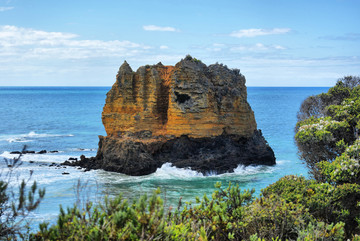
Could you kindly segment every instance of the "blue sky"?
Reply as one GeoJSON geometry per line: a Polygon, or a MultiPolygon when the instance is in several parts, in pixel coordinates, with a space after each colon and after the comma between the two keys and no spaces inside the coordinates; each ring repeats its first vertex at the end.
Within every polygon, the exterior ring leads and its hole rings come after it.
{"type": "Polygon", "coordinates": [[[226,0],[220,1],[184,0],[178,1],[164,0],[88,1],[10,0],[0,0],[0,86],[112,86],[118,69],[125,59],[135,71],[139,66],[161,62],[166,65],[174,65],[188,54],[201,60],[206,64],[223,63],[232,68],[239,68],[246,78],[248,86],[332,86],[338,78],[348,75],[360,75],[360,1],[340,0],[295,1],[291,0],[234,1],[226,0]]]}

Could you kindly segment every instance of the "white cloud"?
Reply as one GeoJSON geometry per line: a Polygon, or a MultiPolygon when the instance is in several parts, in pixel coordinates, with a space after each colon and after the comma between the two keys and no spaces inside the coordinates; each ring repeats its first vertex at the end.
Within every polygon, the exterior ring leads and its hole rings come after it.
{"type": "Polygon", "coordinates": [[[22,58],[52,58],[75,59],[99,57],[125,56],[132,56],[152,48],[148,46],[124,40],[124,41],[115,40],[111,41],[93,40],[81,40],[78,35],[70,33],[54,32],[49,32],[27,28],[20,28],[20,27],[5,25],[7,26],[0,26],[0,56],[12,56],[22,58]]]}
{"type": "Polygon", "coordinates": [[[161,49],[169,49],[169,47],[165,45],[161,45],[160,48],[161,49]]]}
{"type": "Polygon", "coordinates": [[[143,29],[146,31],[167,31],[172,32],[179,31],[173,27],[165,27],[153,25],[146,25],[142,27],[144,28],[143,29]]]}
{"type": "Polygon", "coordinates": [[[248,37],[252,37],[268,35],[283,34],[290,32],[292,30],[289,28],[275,28],[271,29],[246,29],[235,31],[233,31],[230,35],[230,36],[239,38],[248,37]]]}
{"type": "Polygon", "coordinates": [[[0,7],[0,12],[8,11],[14,9],[14,7],[0,7]]]}
{"type": "Polygon", "coordinates": [[[227,44],[229,45],[216,43],[209,47],[205,49],[208,51],[212,51],[217,52],[224,51],[224,53],[228,53],[249,52],[272,52],[281,50],[285,50],[286,48],[280,45],[266,45],[262,43],[258,43],[249,45],[241,45],[227,44]]]}
{"type": "Polygon", "coordinates": [[[281,50],[285,50],[286,48],[280,45],[274,45],[273,47],[276,49],[281,50]]]}

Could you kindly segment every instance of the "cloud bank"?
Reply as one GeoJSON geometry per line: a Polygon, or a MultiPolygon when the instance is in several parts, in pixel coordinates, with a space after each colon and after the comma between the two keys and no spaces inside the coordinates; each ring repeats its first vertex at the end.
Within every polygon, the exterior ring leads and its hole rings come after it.
{"type": "Polygon", "coordinates": [[[56,32],[49,32],[27,28],[22,28],[14,26],[4,25],[6,26],[0,26],[0,56],[14,57],[19,58],[36,58],[41,59],[48,58],[77,59],[98,57],[131,56],[138,54],[151,48],[149,46],[124,40],[123,41],[115,40],[111,41],[93,40],[81,40],[78,35],[70,33],[56,32]]]}
{"type": "Polygon", "coordinates": [[[233,31],[230,35],[230,36],[239,38],[248,37],[253,37],[269,35],[284,34],[289,32],[292,30],[289,28],[282,28],[264,29],[257,29],[253,28],[255,29],[246,29],[235,31],[233,31]]]}
{"type": "Polygon", "coordinates": [[[153,25],[146,25],[142,27],[144,28],[143,29],[146,31],[161,31],[174,32],[178,30],[173,27],[165,27],[153,25]]]}

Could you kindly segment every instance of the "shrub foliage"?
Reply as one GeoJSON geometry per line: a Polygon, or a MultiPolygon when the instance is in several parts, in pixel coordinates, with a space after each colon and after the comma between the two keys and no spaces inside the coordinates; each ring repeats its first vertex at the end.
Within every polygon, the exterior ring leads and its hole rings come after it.
{"type": "Polygon", "coordinates": [[[0,240],[6,239],[8,240],[25,239],[29,230],[28,224],[26,218],[37,208],[44,197],[45,193],[45,189],[39,189],[35,180],[29,188],[29,181],[32,174],[30,171],[30,176],[27,181],[23,180],[17,186],[16,183],[17,178],[16,174],[16,170],[22,163],[20,159],[21,155],[19,157],[12,159],[4,159],[7,169],[2,169],[0,173],[0,240]]]}

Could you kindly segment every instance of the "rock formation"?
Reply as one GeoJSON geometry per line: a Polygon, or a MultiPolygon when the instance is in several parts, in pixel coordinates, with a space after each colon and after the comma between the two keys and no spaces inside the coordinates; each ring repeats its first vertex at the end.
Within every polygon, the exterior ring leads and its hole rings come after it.
{"type": "Polygon", "coordinates": [[[142,66],[135,73],[126,61],[121,66],[116,77],[116,82],[108,93],[102,115],[102,120],[108,136],[100,136],[99,147],[97,157],[90,159],[83,158],[77,164],[89,168],[97,168],[124,173],[130,175],[143,175],[152,173],[164,163],[169,162],[178,167],[187,167],[203,173],[218,173],[231,172],[240,164],[248,165],[255,164],[274,165],[275,161],[274,153],[257,128],[253,112],[247,101],[247,92],[245,84],[245,78],[238,69],[229,69],[221,63],[207,66],[197,59],[188,56],[174,66],[165,66],[160,63],[152,66],[142,66]]]}

